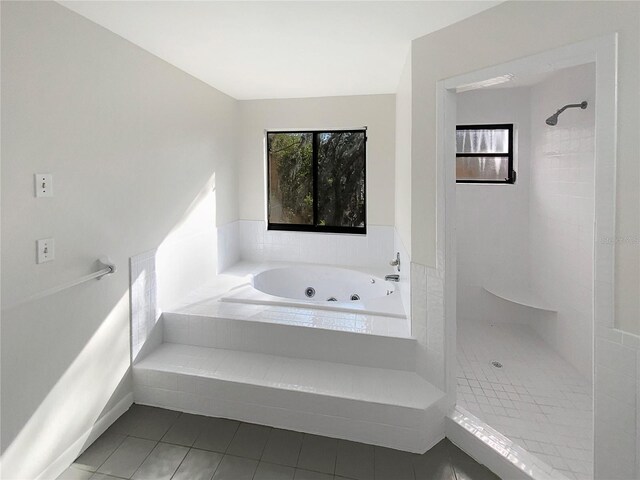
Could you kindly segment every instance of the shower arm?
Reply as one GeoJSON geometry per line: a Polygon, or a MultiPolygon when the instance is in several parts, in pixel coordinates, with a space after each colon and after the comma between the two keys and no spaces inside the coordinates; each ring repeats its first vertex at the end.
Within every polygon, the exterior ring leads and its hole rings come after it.
{"type": "Polygon", "coordinates": [[[577,108],[586,109],[587,107],[587,103],[588,102],[584,101],[583,102],[575,104],[568,104],[559,109],[554,115],[558,115],[565,111],[566,109],[571,108],[577,108]]]}

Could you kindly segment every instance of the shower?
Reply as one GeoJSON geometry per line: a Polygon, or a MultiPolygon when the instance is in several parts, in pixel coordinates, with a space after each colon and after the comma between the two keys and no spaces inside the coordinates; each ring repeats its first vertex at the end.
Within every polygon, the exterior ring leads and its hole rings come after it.
{"type": "Polygon", "coordinates": [[[588,104],[587,100],[582,102],[578,104],[568,104],[564,106],[560,109],[553,115],[546,119],[546,125],[553,126],[557,125],[558,120],[558,116],[565,110],[569,108],[577,108],[586,109],[588,104]]]}

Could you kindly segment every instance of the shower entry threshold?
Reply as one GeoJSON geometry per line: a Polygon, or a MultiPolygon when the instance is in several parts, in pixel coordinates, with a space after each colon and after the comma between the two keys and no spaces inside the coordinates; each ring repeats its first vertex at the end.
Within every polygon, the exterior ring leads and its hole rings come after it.
{"type": "Polygon", "coordinates": [[[485,465],[500,477],[515,480],[570,480],[566,476],[517,444],[460,406],[456,406],[447,418],[446,435],[455,445],[462,449],[477,461],[485,465]]]}

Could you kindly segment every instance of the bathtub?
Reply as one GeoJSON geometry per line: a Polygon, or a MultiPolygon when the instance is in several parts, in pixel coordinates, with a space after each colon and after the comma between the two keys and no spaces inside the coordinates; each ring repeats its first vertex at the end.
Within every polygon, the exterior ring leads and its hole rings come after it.
{"type": "Polygon", "coordinates": [[[302,266],[266,267],[249,274],[246,282],[228,292],[220,301],[226,302],[273,305],[351,312],[402,318],[406,317],[396,282],[385,281],[381,276],[364,271],[326,266],[302,266]]]}

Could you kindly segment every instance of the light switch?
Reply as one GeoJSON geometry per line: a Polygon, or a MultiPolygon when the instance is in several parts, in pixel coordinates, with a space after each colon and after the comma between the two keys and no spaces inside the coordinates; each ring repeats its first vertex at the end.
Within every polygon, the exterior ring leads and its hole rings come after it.
{"type": "Polygon", "coordinates": [[[37,264],[53,261],[55,257],[55,249],[54,238],[43,239],[37,240],[37,264]]]}
{"type": "Polygon", "coordinates": [[[52,174],[35,174],[35,193],[36,197],[53,197],[52,174]]]}

